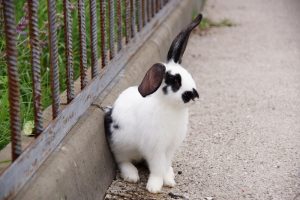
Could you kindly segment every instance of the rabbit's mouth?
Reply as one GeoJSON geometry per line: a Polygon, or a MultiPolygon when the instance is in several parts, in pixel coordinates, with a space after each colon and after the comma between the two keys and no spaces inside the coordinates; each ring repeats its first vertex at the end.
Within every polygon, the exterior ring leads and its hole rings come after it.
{"type": "Polygon", "coordinates": [[[193,101],[197,98],[199,98],[199,94],[198,94],[197,90],[193,89],[192,91],[185,91],[182,95],[182,99],[184,103],[188,103],[190,100],[194,100],[193,101]]]}

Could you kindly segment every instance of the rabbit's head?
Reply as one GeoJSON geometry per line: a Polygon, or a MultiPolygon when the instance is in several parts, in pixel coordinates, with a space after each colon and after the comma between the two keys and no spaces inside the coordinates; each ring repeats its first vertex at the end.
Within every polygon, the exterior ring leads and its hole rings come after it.
{"type": "Polygon", "coordinates": [[[176,104],[186,105],[188,103],[192,100],[199,97],[198,93],[196,89],[196,85],[192,77],[188,71],[183,68],[180,64],[191,32],[200,22],[203,17],[200,13],[187,27],[179,33],[173,41],[169,50],[167,57],[167,64],[157,63],[152,66],[147,72],[143,80],[138,88],[139,93],[144,97],[146,97],[154,93],[165,98],[170,102],[176,102],[176,104]]]}

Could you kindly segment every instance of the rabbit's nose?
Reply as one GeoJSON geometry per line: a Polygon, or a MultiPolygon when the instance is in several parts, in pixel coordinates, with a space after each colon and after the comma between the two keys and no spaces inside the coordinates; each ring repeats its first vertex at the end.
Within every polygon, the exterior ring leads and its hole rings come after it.
{"type": "Polygon", "coordinates": [[[193,89],[193,92],[194,98],[199,98],[199,95],[196,89],[193,89]]]}
{"type": "Polygon", "coordinates": [[[182,99],[184,103],[187,103],[191,100],[195,101],[194,100],[195,98],[199,98],[199,96],[198,92],[194,89],[191,91],[187,91],[182,94],[182,99]]]}

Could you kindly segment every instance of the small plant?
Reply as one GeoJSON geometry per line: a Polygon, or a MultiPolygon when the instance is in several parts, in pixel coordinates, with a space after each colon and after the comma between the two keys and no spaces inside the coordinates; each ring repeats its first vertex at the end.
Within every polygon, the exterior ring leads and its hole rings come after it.
{"type": "Polygon", "coordinates": [[[215,27],[231,27],[236,25],[232,22],[232,21],[228,19],[224,19],[220,21],[217,22],[212,20],[208,18],[203,18],[202,22],[200,24],[200,26],[199,24],[201,30],[204,30],[215,27]]]}

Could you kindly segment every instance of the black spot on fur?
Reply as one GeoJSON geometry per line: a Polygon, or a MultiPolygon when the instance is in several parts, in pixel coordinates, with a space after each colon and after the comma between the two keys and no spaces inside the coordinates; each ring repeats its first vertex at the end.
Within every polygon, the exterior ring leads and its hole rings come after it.
{"type": "Polygon", "coordinates": [[[182,94],[182,98],[184,103],[188,103],[190,100],[194,100],[195,98],[199,98],[199,94],[198,93],[194,88],[193,91],[187,91],[182,94]]]}
{"type": "Polygon", "coordinates": [[[113,128],[115,129],[119,129],[119,125],[117,124],[113,124],[113,128]]]}
{"type": "Polygon", "coordinates": [[[167,87],[168,89],[168,86],[164,86],[162,89],[164,94],[167,94],[168,92],[167,87]]]}
{"type": "Polygon", "coordinates": [[[165,76],[165,80],[166,86],[162,87],[164,94],[167,94],[167,88],[170,87],[171,87],[172,91],[175,92],[179,90],[182,84],[181,83],[181,78],[180,74],[177,74],[173,75],[168,71],[165,76]]]}
{"type": "Polygon", "coordinates": [[[112,115],[111,117],[113,109],[112,108],[110,109],[105,113],[104,120],[105,132],[108,137],[111,137],[112,133],[110,129],[111,125],[113,122],[112,115]]]}

